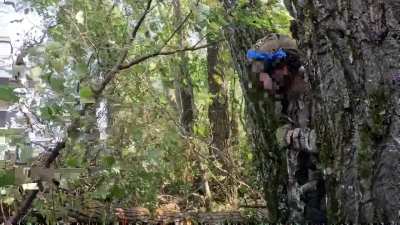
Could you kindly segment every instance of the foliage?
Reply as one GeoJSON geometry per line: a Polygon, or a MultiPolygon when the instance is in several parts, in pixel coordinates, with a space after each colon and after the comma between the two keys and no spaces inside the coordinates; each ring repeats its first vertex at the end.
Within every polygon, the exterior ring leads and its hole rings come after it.
{"type": "MultiPolygon", "coordinates": [[[[122,63],[162,50],[179,49],[177,31],[183,32],[185,46],[201,45],[208,41],[221,41],[223,47],[220,53],[221,63],[218,69],[226,73],[231,119],[239,121],[243,116],[242,97],[230,56],[223,38],[223,29],[229,23],[219,2],[211,0],[204,2],[187,0],[181,1],[184,22],[181,28],[177,30],[171,1],[153,1],[142,25],[136,31],[136,27],[147,7],[148,1],[74,0],[69,1],[49,0],[33,0],[29,3],[48,20],[54,23],[47,31],[47,41],[29,49],[27,75],[32,84],[28,89],[32,94],[19,100],[28,106],[34,120],[34,132],[52,140],[66,139],[66,145],[55,165],[57,169],[72,169],[60,174],[60,188],[80,195],[83,202],[98,201],[120,207],[144,206],[153,209],[159,206],[161,197],[168,195],[175,196],[182,208],[202,207],[202,203],[196,204],[196,178],[201,172],[198,164],[203,165],[215,184],[226,178],[217,176],[220,165],[211,159],[209,150],[210,132],[207,110],[212,98],[208,91],[206,54],[204,50],[186,52],[187,66],[194,91],[196,110],[196,119],[192,136],[188,137],[181,132],[176,97],[176,67],[180,60],[178,55],[152,57],[127,69],[120,69],[122,55],[127,55],[122,63]],[[101,86],[115,68],[119,70],[102,91],[101,86]],[[77,125],[73,130],[71,124],[77,125]],[[78,173],[74,169],[81,169],[78,173]]],[[[246,1],[240,1],[232,15],[245,26],[254,26],[288,33],[288,14],[276,1],[260,2],[260,10],[255,12],[247,10],[246,1]]],[[[240,123],[236,140],[231,146],[240,180],[239,195],[242,199],[249,198],[257,189],[257,176],[254,171],[253,158],[243,127],[240,123]]],[[[57,189],[51,190],[33,205],[51,222],[57,218],[54,214],[57,208],[73,205],[80,201],[57,189]]],[[[18,100],[8,87],[0,87],[1,100],[18,100]]],[[[27,143],[22,151],[27,158],[37,146],[27,143]]],[[[2,186],[10,183],[12,178],[1,173],[2,186]]],[[[68,210],[64,209],[61,217],[67,218],[68,210]]]]}

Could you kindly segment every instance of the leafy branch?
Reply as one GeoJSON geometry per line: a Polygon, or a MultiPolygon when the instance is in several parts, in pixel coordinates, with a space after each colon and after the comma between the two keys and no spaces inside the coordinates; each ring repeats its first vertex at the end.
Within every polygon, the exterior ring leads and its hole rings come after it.
{"type": "MultiPolygon", "coordinates": [[[[198,46],[198,43],[190,47],[172,50],[162,50],[183,26],[187,21],[192,12],[192,10],[171,34],[165,42],[163,46],[154,52],[146,55],[135,58],[128,62],[124,63],[128,56],[129,51],[128,47],[121,51],[121,56],[111,70],[107,72],[103,81],[98,89],[93,90],[95,99],[98,99],[104,90],[120,71],[128,69],[149,59],[159,56],[173,55],[180,52],[191,51],[195,51],[203,48],[207,48],[215,43],[198,46]]],[[[27,214],[38,194],[40,190],[33,190],[26,196],[21,205],[14,215],[5,222],[6,225],[13,225],[18,224],[21,219],[27,214]]],[[[54,148],[47,152],[45,160],[38,165],[47,168],[52,164],[59,155],[61,151],[65,148],[67,139],[58,141],[54,148]]],[[[152,0],[149,0],[147,4],[146,8],[132,32],[130,42],[134,42],[138,31],[142,25],[146,17],[151,10],[151,6],[152,0]]],[[[71,133],[78,128],[80,118],[73,120],[67,130],[66,138],[71,133]]],[[[81,111],[81,116],[87,110],[88,106],[86,103],[81,111]]],[[[41,187],[41,182],[39,179],[38,183],[41,187]]]]}

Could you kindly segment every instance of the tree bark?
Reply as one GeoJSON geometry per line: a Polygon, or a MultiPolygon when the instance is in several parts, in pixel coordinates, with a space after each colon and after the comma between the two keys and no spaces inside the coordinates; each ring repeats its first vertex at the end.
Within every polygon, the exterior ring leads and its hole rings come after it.
{"type": "Polygon", "coordinates": [[[218,173],[226,177],[225,188],[223,191],[224,200],[232,206],[237,208],[237,182],[234,180],[237,175],[235,171],[233,153],[229,142],[230,138],[230,127],[229,108],[227,82],[225,74],[217,69],[217,65],[219,64],[219,56],[220,44],[216,44],[207,48],[208,85],[210,94],[212,95],[212,101],[209,106],[208,113],[211,129],[211,136],[210,153],[222,166],[224,172],[219,171],[218,173]]]}
{"type": "Polygon", "coordinates": [[[295,20],[292,25],[293,36],[298,39],[300,47],[306,55],[308,80],[311,85],[313,98],[315,105],[312,120],[317,133],[317,146],[320,151],[321,166],[324,171],[327,194],[327,204],[328,223],[370,223],[375,222],[394,223],[399,220],[400,198],[400,124],[399,115],[400,109],[398,83],[400,71],[400,3],[396,0],[341,0],[337,1],[317,0],[293,1],[285,1],[295,20]]]}
{"type": "MultiPolygon", "coordinates": [[[[186,143],[185,150],[188,163],[187,166],[189,170],[196,169],[198,172],[192,181],[195,191],[200,191],[203,195],[204,204],[208,212],[212,210],[212,194],[210,188],[208,176],[207,172],[207,168],[203,165],[202,160],[192,149],[197,147],[189,140],[193,135],[193,127],[195,120],[195,107],[192,80],[190,75],[188,66],[189,64],[189,60],[185,52],[179,52],[177,59],[177,72],[175,76],[174,87],[175,85],[175,95],[180,122],[180,126],[181,132],[186,136],[186,143]],[[194,162],[194,169],[192,166],[192,162],[194,162]]],[[[173,2],[175,18],[177,19],[174,22],[177,27],[181,24],[183,19],[182,14],[182,9],[180,0],[174,0],[173,2]]],[[[177,38],[179,47],[184,49],[184,41],[186,37],[183,29],[181,28],[177,33],[177,38]]],[[[193,171],[189,172],[193,174],[193,171]]]]}
{"type": "MultiPolygon", "coordinates": [[[[256,84],[252,76],[250,65],[246,57],[247,50],[250,49],[255,42],[266,35],[267,31],[263,29],[257,29],[254,27],[245,26],[236,21],[229,13],[235,8],[235,1],[223,1],[224,7],[227,13],[226,18],[229,22],[229,26],[226,27],[224,31],[239,78],[245,100],[246,129],[253,146],[256,157],[256,163],[260,172],[260,177],[267,202],[267,206],[269,213],[269,220],[274,223],[283,222],[287,219],[287,197],[286,193],[287,177],[286,162],[285,153],[280,150],[275,137],[275,130],[279,127],[278,120],[275,115],[275,106],[273,101],[269,98],[265,92],[256,91],[256,84]]],[[[255,2],[251,2],[247,5],[251,9],[257,10],[255,2]]]]}
{"type": "MultiPolygon", "coordinates": [[[[182,132],[186,135],[191,136],[193,129],[193,125],[195,117],[195,110],[193,92],[192,81],[189,73],[188,66],[188,60],[187,56],[185,52],[178,53],[178,59],[179,57],[177,68],[178,66],[175,82],[177,107],[180,118],[180,124],[182,127],[182,132]]],[[[182,21],[182,17],[180,0],[173,0],[174,11],[176,18],[175,23],[177,27],[182,21]]],[[[184,48],[184,43],[185,37],[184,32],[182,28],[177,32],[178,44],[180,48],[184,48]]]]}

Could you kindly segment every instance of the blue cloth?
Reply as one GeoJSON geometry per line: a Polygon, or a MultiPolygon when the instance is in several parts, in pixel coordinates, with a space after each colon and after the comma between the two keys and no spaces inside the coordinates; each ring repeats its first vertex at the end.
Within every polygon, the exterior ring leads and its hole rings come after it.
{"type": "Polygon", "coordinates": [[[247,54],[247,58],[250,59],[263,61],[269,63],[273,63],[274,61],[282,59],[286,57],[287,56],[286,52],[282,49],[281,48],[276,51],[271,53],[269,52],[263,52],[252,50],[248,50],[247,54]]]}

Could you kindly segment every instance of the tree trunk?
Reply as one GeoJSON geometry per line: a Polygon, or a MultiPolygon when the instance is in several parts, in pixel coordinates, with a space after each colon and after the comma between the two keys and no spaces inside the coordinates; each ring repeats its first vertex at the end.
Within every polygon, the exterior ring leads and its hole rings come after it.
{"type": "Polygon", "coordinates": [[[85,150],[83,160],[84,163],[96,164],[97,158],[99,151],[99,141],[100,133],[98,128],[96,112],[98,105],[99,104],[92,104],[88,106],[87,112],[85,116],[85,120],[83,126],[81,137],[78,141],[84,146],[85,150]]]}
{"type": "MultiPolygon", "coordinates": [[[[275,116],[274,102],[269,99],[264,92],[257,92],[255,89],[256,85],[252,80],[251,69],[246,56],[247,49],[250,49],[255,42],[266,35],[266,31],[252,27],[244,26],[238,22],[228,14],[235,8],[235,1],[223,1],[224,7],[227,13],[226,17],[230,24],[224,30],[226,39],[227,39],[235,67],[239,77],[245,100],[245,107],[247,131],[253,146],[256,156],[256,161],[260,175],[260,179],[262,183],[269,213],[269,218],[270,222],[285,222],[287,215],[287,205],[286,186],[287,174],[285,153],[280,150],[275,137],[275,131],[279,126],[277,118],[275,116]]],[[[254,2],[250,2],[248,6],[251,9],[257,10],[254,2]]]]}
{"type": "MultiPolygon", "coordinates": [[[[194,105],[194,101],[192,83],[188,67],[188,60],[187,56],[185,52],[180,52],[178,55],[179,59],[178,60],[177,67],[178,67],[175,79],[176,97],[177,107],[180,118],[180,123],[182,131],[186,136],[191,136],[193,129],[193,125],[195,117],[194,112],[195,110],[194,105]]],[[[173,0],[174,12],[176,20],[174,23],[177,28],[182,21],[182,17],[180,0],[173,0]]],[[[178,44],[180,48],[184,48],[184,43],[185,37],[184,32],[182,28],[177,32],[178,38],[178,44]]]]}
{"type": "MultiPolygon", "coordinates": [[[[200,190],[203,195],[205,205],[208,211],[212,211],[212,195],[210,190],[208,176],[206,168],[198,154],[194,150],[196,147],[190,140],[193,135],[193,127],[195,120],[195,108],[192,81],[189,71],[188,64],[189,66],[189,60],[185,52],[178,53],[177,66],[177,70],[174,83],[175,89],[175,94],[178,112],[180,120],[180,128],[186,139],[186,144],[185,148],[188,164],[189,174],[193,173],[193,169],[197,170],[199,174],[196,175],[192,181],[195,187],[196,192],[200,190]]],[[[175,19],[174,23],[176,28],[181,24],[183,19],[182,14],[182,9],[180,0],[173,0],[175,19]]],[[[185,34],[182,27],[177,33],[178,44],[180,48],[184,48],[185,34]]]]}
{"type": "Polygon", "coordinates": [[[400,2],[396,0],[345,0],[333,1],[313,0],[297,1],[285,1],[295,20],[292,27],[293,35],[299,42],[300,47],[306,55],[308,80],[311,85],[315,107],[312,118],[317,134],[317,146],[320,151],[321,166],[324,170],[327,195],[328,223],[363,223],[382,222],[386,223],[399,221],[400,197],[400,125],[399,114],[400,110],[398,85],[400,80],[400,2]]]}
{"type": "Polygon", "coordinates": [[[222,166],[224,172],[218,171],[218,173],[226,177],[225,187],[222,193],[225,201],[234,207],[237,206],[237,184],[234,177],[236,176],[233,159],[233,153],[229,151],[231,149],[229,144],[230,134],[229,105],[228,99],[227,82],[226,78],[223,72],[218,70],[217,66],[220,61],[218,56],[220,47],[218,43],[207,48],[208,81],[209,92],[212,96],[212,101],[208,111],[208,116],[211,128],[211,138],[210,153],[222,166]]]}

